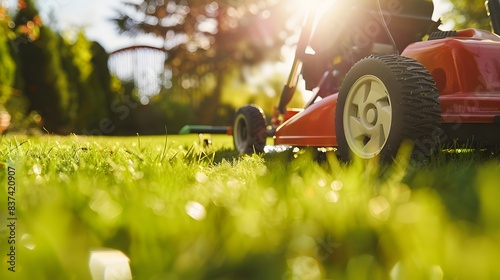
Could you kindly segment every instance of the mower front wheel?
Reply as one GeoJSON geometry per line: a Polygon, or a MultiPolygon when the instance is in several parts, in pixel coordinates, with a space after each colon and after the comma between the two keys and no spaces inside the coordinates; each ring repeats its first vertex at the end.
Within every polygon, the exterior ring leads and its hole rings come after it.
{"type": "Polygon", "coordinates": [[[368,159],[380,156],[383,161],[391,161],[396,155],[402,142],[406,140],[412,141],[414,145],[412,157],[418,160],[428,157],[439,147],[439,137],[443,134],[440,127],[441,110],[436,85],[430,73],[419,63],[412,59],[394,55],[368,57],[355,64],[346,76],[341,86],[336,109],[336,131],[338,146],[342,158],[347,159],[354,155],[364,159],[368,159]]]}
{"type": "Polygon", "coordinates": [[[264,152],[264,148],[266,143],[267,132],[265,116],[262,109],[254,105],[249,105],[240,108],[237,110],[233,126],[233,141],[235,149],[242,154],[247,154],[260,153],[264,152]]]}

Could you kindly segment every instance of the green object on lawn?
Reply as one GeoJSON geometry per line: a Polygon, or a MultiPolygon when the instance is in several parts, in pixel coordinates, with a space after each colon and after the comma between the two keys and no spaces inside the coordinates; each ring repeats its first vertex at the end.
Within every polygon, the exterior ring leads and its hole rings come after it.
{"type": "Polygon", "coordinates": [[[229,127],[225,126],[219,126],[199,125],[187,125],[183,127],[182,127],[178,134],[191,134],[195,133],[214,134],[228,134],[228,131],[229,127]]]}

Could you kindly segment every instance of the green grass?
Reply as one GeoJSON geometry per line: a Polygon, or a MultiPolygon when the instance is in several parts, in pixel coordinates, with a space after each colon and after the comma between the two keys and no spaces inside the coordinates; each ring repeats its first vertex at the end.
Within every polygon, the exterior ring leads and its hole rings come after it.
{"type": "Polygon", "coordinates": [[[298,154],[291,160],[285,160],[286,155],[236,157],[228,136],[216,136],[211,147],[205,148],[192,136],[110,138],[72,137],[3,137],[0,144],[2,192],[0,198],[0,252],[5,260],[0,267],[0,279],[90,279],[88,264],[90,251],[101,248],[111,248],[123,251],[130,259],[133,279],[391,279],[500,279],[500,237],[500,182],[500,160],[473,154],[439,155],[429,163],[409,167],[403,154],[393,166],[381,166],[375,162],[355,162],[349,165],[339,163],[331,153],[326,163],[317,163],[307,152],[298,154]],[[7,271],[7,169],[16,167],[17,273],[7,271]]]}

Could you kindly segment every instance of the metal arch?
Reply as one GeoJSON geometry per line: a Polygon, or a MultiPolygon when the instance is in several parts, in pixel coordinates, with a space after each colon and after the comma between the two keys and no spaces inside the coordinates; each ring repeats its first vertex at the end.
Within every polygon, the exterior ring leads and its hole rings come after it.
{"type": "Polygon", "coordinates": [[[108,65],[110,72],[117,76],[120,80],[127,81],[133,81],[139,91],[139,95],[149,97],[159,93],[164,82],[164,80],[160,76],[165,73],[165,61],[168,57],[168,53],[165,49],[152,46],[142,45],[135,45],[113,51],[109,55],[108,65]]]}

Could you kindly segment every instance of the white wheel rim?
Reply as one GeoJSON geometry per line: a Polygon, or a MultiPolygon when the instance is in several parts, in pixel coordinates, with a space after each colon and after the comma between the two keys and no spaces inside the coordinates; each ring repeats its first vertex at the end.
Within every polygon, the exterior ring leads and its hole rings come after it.
{"type": "Polygon", "coordinates": [[[390,97],[387,89],[382,81],[378,78],[372,75],[365,75],[358,79],[349,90],[344,108],[343,119],[344,132],[348,145],[354,154],[362,158],[367,159],[377,156],[383,149],[387,141],[391,129],[392,119],[392,110],[390,97]]]}
{"type": "Polygon", "coordinates": [[[234,133],[235,145],[238,151],[241,152],[245,152],[246,149],[248,145],[249,140],[249,136],[248,125],[245,118],[244,114],[240,114],[236,117],[235,122],[234,133]]]}

